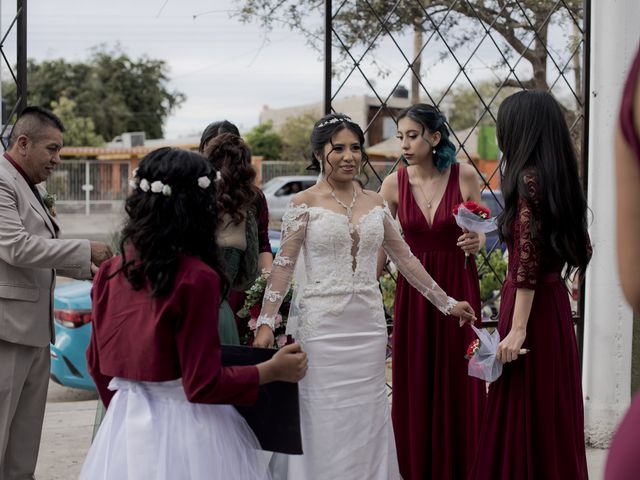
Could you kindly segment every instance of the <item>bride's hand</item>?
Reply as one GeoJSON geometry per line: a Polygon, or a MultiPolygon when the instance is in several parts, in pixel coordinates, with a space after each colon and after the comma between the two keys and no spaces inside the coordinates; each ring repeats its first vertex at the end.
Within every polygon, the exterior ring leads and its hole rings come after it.
{"type": "Polygon", "coordinates": [[[462,301],[453,306],[449,314],[459,318],[460,327],[465,323],[474,323],[476,320],[475,312],[468,302],[462,301]]]}
{"type": "Polygon", "coordinates": [[[259,327],[254,341],[252,345],[256,347],[269,348],[274,345],[274,335],[272,330],[269,326],[264,324],[259,327]]]}

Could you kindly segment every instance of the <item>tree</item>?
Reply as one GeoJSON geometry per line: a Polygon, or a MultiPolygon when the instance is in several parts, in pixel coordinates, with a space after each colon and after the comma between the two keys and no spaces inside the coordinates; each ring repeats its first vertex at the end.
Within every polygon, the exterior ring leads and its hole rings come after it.
{"type": "MultiPolygon", "coordinates": [[[[28,99],[30,104],[37,104],[50,108],[63,97],[75,102],[75,113],[81,117],[89,118],[94,122],[96,133],[107,140],[127,131],[143,131],[151,138],[162,137],[164,120],[185,101],[185,95],[177,91],[170,91],[167,86],[169,69],[165,61],[144,57],[132,59],[117,47],[110,51],[102,46],[94,49],[86,62],[68,62],[62,59],[44,61],[39,63],[30,58],[28,65],[29,76],[28,87],[28,99]]],[[[15,85],[11,82],[5,82],[2,89],[9,105],[15,102],[15,85]]]]}
{"type": "Polygon", "coordinates": [[[281,127],[279,133],[283,142],[282,152],[280,157],[282,160],[294,162],[309,162],[311,153],[310,142],[310,136],[317,118],[315,114],[307,113],[297,117],[288,119],[281,127]]]}
{"type": "MultiPolygon", "coordinates": [[[[450,127],[455,131],[462,130],[473,127],[476,123],[480,126],[495,126],[494,118],[496,118],[498,107],[505,98],[513,93],[515,89],[507,87],[500,89],[491,81],[483,81],[475,84],[475,91],[472,87],[462,88],[458,87],[451,90],[449,94],[445,96],[443,101],[440,106],[441,110],[445,113],[450,127]],[[484,105],[490,105],[489,110],[491,114],[487,113],[483,115],[485,109],[484,105]]],[[[435,97],[443,97],[442,92],[438,92],[435,97]]]]}
{"type": "Polygon", "coordinates": [[[66,146],[98,146],[104,144],[104,139],[95,132],[95,124],[91,118],[78,115],[76,111],[76,102],[65,97],[61,97],[59,101],[55,101],[51,103],[52,110],[63,122],[65,127],[64,138],[64,142],[66,146]]]}
{"type": "MultiPolygon", "coordinates": [[[[333,20],[333,27],[341,39],[341,43],[352,50],[357,46],[366,47],[379,35],[382,20],[390,34],[403,32],[410,28],[414,33],[414,49],[412,61],[412,102],[418,101],[418,85],[421,80],[420,63],[423,33],[433,32],[436,28],[447,36],[447,43],[454,45],[480,38],[488,28],[500,35],[496,40],[501,51],[508,59],[515,61],[516,56],[522,55],[524,60],[530,64],[532,73],[529,78],[508,78],[504,85],[513,87],[548,90],[547,69],[549,58],[547,46],[549,27],[554,22],[580,22],[583,15],[583,0],[564,0],[561,4],[556,0],[477,0],[455,1],[429,0],[400,1],[394,0],[371,0],[365,4],[361,2],[341,2],[340,7],[333,20]]],[[[307,27],[304,21],[310,13],[323,15],[325,2],[321,0],[235,0],[241,7],[239,18],[246,22],[257,20],[268,32],[275,24],[304,32],[310,44],[321,50],[325,25],[307,27]]],[[[574,69],[580,65],[573,64],[574,69]]]]}
{"type": "Polygon", "coordinates": [[[272,160],[279,159],[281,155],[283,147],[283,142],[281,136],[273,130],[273,123],[270,121],[260,124],[255,127],[244,136],[251,149],[253,155],[263,156],[265,160],[272,160]]]}

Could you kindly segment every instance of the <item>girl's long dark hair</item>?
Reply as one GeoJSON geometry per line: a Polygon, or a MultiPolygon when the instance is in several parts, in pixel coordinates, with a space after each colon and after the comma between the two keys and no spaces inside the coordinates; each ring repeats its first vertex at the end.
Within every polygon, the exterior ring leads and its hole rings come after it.
{"type": "Polygon", "coordinates": [[[128,218],[121,234],[122,271],[134,289],[139,290],[149,285],[153,297],[163,297],[170,293],[173,287],[177,270],[183,256],[196,256],[213,268],[220,276],[222,289],[226,288],[227,283],[216,243],[216,234],[218,223],[215,194],[215,186],[213,170],[205,158],[194,152],[167,147],[156,150],[146,155],[140,162],[135,179],[138,185],[127,198],[125,208],[128,218]],[[150,184],[157,180],[170,187],[171,191],[169,195],[141,189],[143,178],[150,184]],[[203,189],[206,180],[197,181],[203,177],[209,178],[210,185],[203,189]]]}
{"type": "Polygon", "coordinates": [[[217,204],[219,212],[229,214],[236,225],[244,220],[245,216],[243,212],[250,208],[255,208],[258,200],[259,191],[255,184],[256,173],[251,164],[251,152],[248,146],[239,136],[229,133],[224,133],[212,138],[205,150],[205,154],[213,166],[220,174],[220,179],[217,183],[217,204]]]}
{"type": "Polygon", "coordinates": [[[567,124],[560,106],[550,93],[542,91],[530,90],[516,93],[504,100],[499,108],[497,120],[497,137],[499,146],[503,154],[501,166],[503,170],[502,189],[505,207],[498,219],[499,232],[502,238],[508,241],[512,240],[512,226],[517,214],[519,196],[538,208],[542,221],[542,231],[533,233],[545,247],[549,249],[568,266],[564,276],[569,277],[575,269],[582,275],[590,259],[590,244],[587,228],[587,203],[579,179],[576,156],[567,124]],[[524,174],[532,174],[537,184],[537,194],[534,200],[524,182],[524,174]]]}

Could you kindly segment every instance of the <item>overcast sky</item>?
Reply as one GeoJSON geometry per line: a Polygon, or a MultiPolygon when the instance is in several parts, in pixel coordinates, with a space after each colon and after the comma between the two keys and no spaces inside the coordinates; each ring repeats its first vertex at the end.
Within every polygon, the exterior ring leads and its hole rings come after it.
{"type": "MultiPolygon", "coordinates": [[[[303,36],[287,29],[273,30],[266,39],[259,25],[241,23],[231,16],[238,5],[230,0],[28,0],[28,56],[38,61],[60,58],[70,61],[81,61],[87,58],[92,47],[102,44],[112,47],[119,44],[128,55],[136,58],[142,55],[165,60],[170,68],[170,88],[186,93],[187,100],[169,119],[165,127],[165,137],[172,138],[200,133],[210,121],[226,118],[236,123],[245,131],[256,125],[263,105],[277,108],[321,101],[323,93],[323,63],[318,52],[307,45],[303,36]]],[[[448,86],[460,71],[456,63],[442,53],[446,51],[440,39],[436,35],[423,54],[423,76],[430,89],[448,86]]],[[[406,70],[406,62],[389,39],[374,52],[376,63],[389,71],[391,75],[382,78],[374,67],[363,63],[363,68],[384,97],[406,70]]],[[[498,79],[492,64],[497,57],[495,48],[487,39],[465,67],[473,78],[498,79]]],[[[339,95],[371,93],[357,72],[351,76],[339,95]]],[[[16,0],[0,0],[2,33],[15,16],[16,0]]],[[[15,34],[10,34],[5,44],[10,61],[15,59],[15,34]]],[[[407,51],[411,51],[412,37],[409,33],[395,38],[407,51]]],[[[456,86],[469,87],[464,77],[459,75],[456,86]]],[[[323,21],[321,17],[309,19],[311,23],[323,21]]],[[[409,88],[410,81],[405,77],[402,83],[409,88]]],[[[471,52],[475,45],[462,45],[471,52]]],[[[519,69],[529,70],[522,61],[519,69]]],[[[334,88],[342,82],[334,79],[334,88]]]]}
{"type": "MultiPolygon", "coordinates": [[[[186,94],[187,100],[166,123],[165,132],[167,137],[199,133],[210,121],[224,117],[239,124],[245,130],[257,124],[260,110],[265,103],[274,108],[318,101],[322,98],[323,64],[317,53],[307,46],[300,35],[286,30],[273,32],[265,43],[263,31],[256,25],[246,25],[229,17],[235,4],[230,0],[54,0],[28,0],[28,56],[37,60],[63,58],[68,61],[80,61],[87,58],[91,47],[102,43],[112,46],[119,43],[127,54],[134,57],[142,55],[166,60],[170,67],[171,87],[186,94]]],[[[4,33],[15,12],[16,0],[1,0],[2,29],[4,33]]],[[[9,37],[7,43],[10,53],[15,41],[15,34],[9,37]]]]}

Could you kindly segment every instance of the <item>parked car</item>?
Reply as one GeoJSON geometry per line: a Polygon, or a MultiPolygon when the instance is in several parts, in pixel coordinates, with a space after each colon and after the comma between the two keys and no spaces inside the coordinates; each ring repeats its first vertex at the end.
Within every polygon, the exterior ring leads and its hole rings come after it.
{"type": "Polygon", "coordinates": [[[73,280],[61,284],[56,287],[54,294],[54,325],[56,336],[55,344],[51,344],[51,364],[50,375],[52,380],[64,386],[88,390],[95,390],[95,385],[88,372],[85,356],[91,333],[91,299],[90,295],[92,282],[73,280]]]}
{"type": "MultiPolygon", "coordinates": [[[[485,189],[481,194],[481,202],[490,209],[492,217],[497,217],[502,211],[504,207],[504,203],[501,191],[485,189]]],[[[506,250],[506,244],[500,241],[497,230],[486,234],[486,248],[489,253],[493,248],[497,248],[505,252],[506,250]]]]}
{"type": "Polygon", "coordinates": [[[281,221],[287,206],[295,194],[308,188],[316,184],[317,176],[302,176],[281,176],[273,178],[263,185],[262,189],[267,201],[270,219],[276,221],[281,221]]]}

